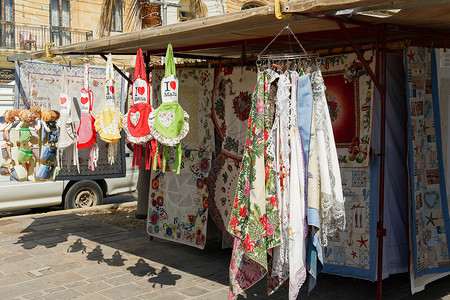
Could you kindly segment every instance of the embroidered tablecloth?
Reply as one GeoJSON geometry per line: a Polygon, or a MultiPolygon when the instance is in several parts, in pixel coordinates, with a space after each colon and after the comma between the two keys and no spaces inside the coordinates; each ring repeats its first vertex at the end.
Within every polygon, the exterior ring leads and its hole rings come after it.
{"type": "Polygon", "coordinates": [[[165,173],[158,171],[152,173],[149,191],[149,208],[147,224],[147,231],[149,235],[165,239],[203,249],[205,245],[208,213],[206,186],[204,180],[208,175],[211,163],[211,153],[205,151],[183,150],[182,157],[180,175],[172,171],[175,158],[175,151],[172,150],[170,161],[168,160],[165,173]]]}
{"type": "Polygon", "coordinates": [[[214,85],[211,116],[215,127],[222,139],[222,153],[229,157],[241,161],[244,150],[246,131],[251,105],[251,97],[256,80],[256,69],[249,67],[228,67],[216,70],[214,85]]]}
{"type": "Polygon", "coordinates": [[[222,154],[219,154],[214,161],[210,171],[209,176],[205,181],[207,185],[208,197],[208,207],[210,216],[212,217],[216,225],[221,229],[223,234],[224,246],[233,247],[233,237],[227,232],[227,227],[229,223],[232,209],[234,204],[234,200],[240,168],[240,163],[222,154]]]}
{"type": "Polygon", "coordinates": [[[450,236],[450,225],[443,165],[441,127],[440,122],[439,99],[435,53],[427,48],[410,47],[406,50],[405,57],[407,80],[407,86],[409,127],[410,169],[410,181],[412,201],[412,235],[414,272],[416,277],[426,274],[450,271],[450,261],[448,243],[450,236]]]}

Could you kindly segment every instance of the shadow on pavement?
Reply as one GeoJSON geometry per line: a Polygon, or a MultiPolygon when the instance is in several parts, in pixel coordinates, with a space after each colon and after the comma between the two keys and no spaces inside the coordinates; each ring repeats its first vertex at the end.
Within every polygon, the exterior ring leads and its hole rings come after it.
{"type": "MultiPolygon", "coordinates": [[[[149,287],[175,286],[182,277],[177,271],[190,274],[228,286],[228,271],[231,254],[231,249],[221,249],[219,241],[212,239],[208,239],[206,249],[202,250],[156,238],[150,241],[145,229],[132,231],[71,214],[61,214],[57,215],[35,217],[31,223],[22,232],[15,244],[19,244],[25,249],[33,249],[39,245],[49,248],[56,247],[60,244],[68,242],[69,237],[77,237],[72,244],[64,248],[62,252],[83,254],[86,260],[95,262],[113,267],[122,267],[128,262],[127,272],[135,276],[148,278],[149,287]],[[115,252],[109,257],[105,257],[105,248],[115,252]],[[139,257],[131,259],[126,258],[129,254],[139,257]]],[[[303,288],[299,295],[298,299],[359,299],[363,300],[376,299],[376,282],[326,274],[320,274],[318,278],[318,284],[309,296],[303,288]]],[[[440,299],[450,294],[450,276],[434,282],[428,285],[425,291],[411,295],[408,275],[405,273],[391,276],[383,281],[383,299],[440,299]]],[[[247,291],[246,299],[287,299],[287,292],[283,287],[269,298],[266,293],[266,278],[247,291]]],[[[241,295],[237,299],[244,299],[241,295]]]]}

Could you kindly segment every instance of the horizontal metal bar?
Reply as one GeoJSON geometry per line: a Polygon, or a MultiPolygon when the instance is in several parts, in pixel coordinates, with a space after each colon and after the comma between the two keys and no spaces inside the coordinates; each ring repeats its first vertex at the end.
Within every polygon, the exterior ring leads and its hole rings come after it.
{"type": "Polygon", "coordinates": [[[220,57],[210,56],[200,55],[196,55],[181,53],[173,53],[174,57],[179,58],[193,59],[206,60],[213,60],[224,59],[226,58],[220,57]]]}
{"type": "Polygon", "coordinates": [[[31,55],[31,53],[24,53],[16,55],[12,56],[8,56],[7,59],[7,61],[12,62],[19,60],[25,60],[30,59],[31,55]]]}
{"type": "Polygon", "coordinates": [[[434,31],[436,30],[430,29],[420,28],[414,27],[410,27],[394,24],[386,24],[387,30],[389,31],[393,31],[407,33],[417,35],[430,37],[442,39],[450,39],[450,33],[446,32],[434,31]]]}

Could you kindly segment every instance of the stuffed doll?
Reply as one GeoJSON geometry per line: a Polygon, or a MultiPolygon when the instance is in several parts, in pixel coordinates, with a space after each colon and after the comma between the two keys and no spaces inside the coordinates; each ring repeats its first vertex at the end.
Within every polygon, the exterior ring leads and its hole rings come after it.
{"type": "Polygon", "coordinates": [[[20,131],[19,132],[19,139],[20,143],[28,143],[31,137],[31,133],[29,128],[32,121],[32,114],[30,110],[24,109],[20,111],[19,116],[20,121],[16,127],[15,128],[20,131]]]}
{"type": "Polygon", "coordinates": [[[30,124],[30,128],[32,128],[36,130],[37,132],[41,127],[41,121],[40,123],[41,117],[41,107],[39,106],[35,106],[31,108],[30,111],[32,115],[32,123],[30,124]]]}
{"type": "Polygon", "coordinates": [[[57,128],[56,122],[59,118],[60,117],[60,113],[59,112],[54,110],[49,110],[51,111],[43,111],[41,112],[43,131],[43,140],[44,140],[48,132],[48,143],[52,145],[53,146],[57,143],[58,139],[57,128]]]}
{"type": "Polygon", "coordinates": [[[4,114],[5,120],[7,125],[3,129],[4,131],[8,131],[13,127],[17,126],[20,121],[19,116],[20,110],[18,109],[14,110],[7,110],[4,114]]]}

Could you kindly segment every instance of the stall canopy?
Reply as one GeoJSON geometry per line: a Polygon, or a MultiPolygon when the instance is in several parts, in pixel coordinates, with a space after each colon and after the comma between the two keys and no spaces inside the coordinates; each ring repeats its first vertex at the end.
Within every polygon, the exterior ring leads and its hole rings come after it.
{"type": "MultiPolygon", "coordinates": [[[[321,49],[333,46],[341,46],[346,44],[344,33],[335,21],[340,20],[347,22],[348,31],[357,43],[373,42],[377,31],[366,28],[383,23],[396,25],[389,27],[388,41],[416,37],[424,34],[428,36],[433,34],[429,31],[421,31],[425,28],[437,30],[444,36],[450,37],[450,1],[422,1],[418,0],[408,1],[390,1],[380,0],[368,1],[346,0],[337,1],[323,0],[315,1],[289,1],[281,4],[281,11],[292,13],[291,17],[281,20],[276,18],[274,5],[267,6],[206,18],[198,19],[180,23],[112,36],[80,43],[52,48],[50,51],[52,55],[83,54],[94,55],[111,53],[116,54],[135,54],[138,48],[151,55],[164,55],[168,41],[172,43],[176,56],[187,57],[191,55],[217,57],[240,57],[244,54],[248,56],[258,54],[279,31],[283,25],[289,23],[291,28],[308,50],[321,49]],[[398,13],[386,18],[381,18],[359,14],[364,11],[383,10],[401,9],[398,13]]],[[[45,51],[38,51],[19,58],[22,59],[38,59],[46,56],[45,51]]],[[[277,50],[289,49],[288,36],[279,38],[277,50]]],[[[11,61],[19,57],[10,57],[11,61]]]]}

